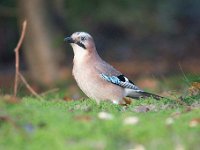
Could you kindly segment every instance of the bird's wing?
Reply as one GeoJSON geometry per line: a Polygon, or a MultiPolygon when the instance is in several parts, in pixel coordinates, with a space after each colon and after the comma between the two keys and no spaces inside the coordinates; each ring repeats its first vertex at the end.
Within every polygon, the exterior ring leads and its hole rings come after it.
{"type": "Polygon", "coordinates": [[[99,62],[95,64],[95,68],[96,68],[98,74],[101,74],[102,73],[108,76],[118,76],[122,74],[122,73],[117,70],[112,66],[106,62],[102,60],[99,60],[101,61],[97,61],[99,62]]]}
{"type": "Polygon", "coordinates": [[[105,74],[102,73],[100,74],[101,78],[102,78],[107,81],[122,87],[125,88],[134,90],[136,92],[143,92],[143,90],[142,90],[138,87],[136,85],[135,86],[133,82],[123,75],[113,76],[109,76],[105,74]]]}

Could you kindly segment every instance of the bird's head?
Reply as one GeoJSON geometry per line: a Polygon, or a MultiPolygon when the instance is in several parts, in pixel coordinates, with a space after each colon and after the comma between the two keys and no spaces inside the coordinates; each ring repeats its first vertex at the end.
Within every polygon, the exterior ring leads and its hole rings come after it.
{"type": "Polygon", "coordinates": [[[84,51],[88,51],[94,49],[95,47],[94,41],[91,35],[85,32],[77,32],[73,33],[70,37],[66,37],[64,40],[69,43],[70,43],[72,47],[74,50],[79,49],[84,51]]]}

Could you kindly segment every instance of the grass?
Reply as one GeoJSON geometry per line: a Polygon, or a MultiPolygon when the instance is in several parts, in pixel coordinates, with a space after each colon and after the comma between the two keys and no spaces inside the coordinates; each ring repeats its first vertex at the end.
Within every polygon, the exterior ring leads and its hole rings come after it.
{"type": "Polygon", "coordinates": [[[70,149],[71,150],[82,150],[95,149],[99,150],[104,149],[121,149],[137,149],[141,148],[149,150],[161,149],[165,150],[182,148],[183,149],[199,149],[200,145],[200,141],[199,137],[200,133],[200,127],[199,123],[200,111],[199,107],[200,101],[200,96],[187,97],[183,100],[188,106],[181,105],[180,103],[172,100],[163,99],[162,101],[157,101],[153,99],[134,101],[130,106],[126,107],[115,105],[108,102],[103,102],[98,105],[91,99],[67,102],[61,99],[63,95],[59,93],[57,94],[46,96],[42,102],[37,99],[32,97],[24,97],[20,103],[10,103],[1,98],[0,105],[0,149],[8,150],[11,149],[19,150],[23,149],[30,150],[40,149],[53,150],[57,149],[62,150],[70,149]],[[135,124],[124,124],[124,118],[135,116],[140,120],[135,124]],[[99,118],[98,116],[100,112],[106,112],[112,115],[114,117],[109,120],[99,118]],[[197,125],[193,127],[190,125],[192,120],[197,120],[197,125]],[[147,107],[150,111],[143,110],[143,107],[147,107]],[[165,123],[168,119],[169,123],[165,123]]]}

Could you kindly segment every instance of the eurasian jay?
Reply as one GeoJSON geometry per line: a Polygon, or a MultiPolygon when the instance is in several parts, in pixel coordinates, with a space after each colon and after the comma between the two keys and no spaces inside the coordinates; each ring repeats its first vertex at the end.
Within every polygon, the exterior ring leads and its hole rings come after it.
{"type": "Polygon", "coordinates": [[[64,40],[71,44],[74,53],[73,66],[73,75],[77,83],[80,88],[90,99],[95,99],[98,104],[102,100],[107,100],[111,101],[116,104],[122,104],[125,102],[125,98],[128,97],[136,99],[143,98],[152,97],[158,100],[162,98],[162,97],[154,94],[145,92],[137,86],[130,80],[112,66],[100,58],[96,50],[95,44],[93,39],[91,35],[85,32],[74,32],[70,37],[66,37],[64,40]]]}

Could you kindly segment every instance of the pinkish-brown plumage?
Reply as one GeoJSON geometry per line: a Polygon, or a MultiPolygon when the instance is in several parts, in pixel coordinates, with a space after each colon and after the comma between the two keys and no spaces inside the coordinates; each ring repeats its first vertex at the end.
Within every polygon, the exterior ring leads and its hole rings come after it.
{"type": "Polygon", "coordinates": [[[158,99],[162,97],[156,95],[144,92],[132,83],[132,82],[122,75],[122,73],[118,71],[110,65],[101,59],[96,50],[95,44],[92,37],[88,33],[82,32],[74,32],[71,36],[66,38],[67,42],[71,44],[74,52],[74,58],[73,75],[78,85],[85,94],[89,97],[96,100],[98,103],[102,100],[108,100],[118,104],[123,102],[123,98],[126,97],[138,98],[141,97],[147,97],[151,96],[158,99]],[[107,78],[102,78],[102,73],[107,78]],[[129,88],[128,84],[134,88],[129,88]]]}

